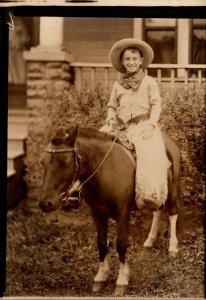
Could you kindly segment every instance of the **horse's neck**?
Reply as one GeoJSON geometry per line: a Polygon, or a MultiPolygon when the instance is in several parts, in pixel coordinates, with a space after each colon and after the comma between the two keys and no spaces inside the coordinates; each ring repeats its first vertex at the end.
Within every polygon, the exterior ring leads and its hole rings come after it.
{"type": "Polygon", "coordinates": [[[81,136],[76,139],[77,146],[79,150],[79,153],[82,166],[84,173],[88,173],[95,170],[104,158],[108,150],[108,147],[111,143],[110,139],[105,141],[94,137],[95,138],[89,138],[82,136],[81,136]]]}
{"type": "Polygon", "coordinates": [[[87,157],[89,157],[89,158],[96,154],[96,156],[102,156],[108,147],[108,144],[111,144],[111,141],[108,140],[104,141],[100,139],[96,138],[89,138],[82,136],[84,137],[81,137],[77,138],[76,142],[81,153],[87,157]]]}

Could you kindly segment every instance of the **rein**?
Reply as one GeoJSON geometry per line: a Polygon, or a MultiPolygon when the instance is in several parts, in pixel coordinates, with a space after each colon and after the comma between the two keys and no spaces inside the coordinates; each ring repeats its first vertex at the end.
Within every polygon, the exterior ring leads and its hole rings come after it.
{"type": "Polygon", "coordinates": [[[110,153],[115,143],[117,138],[115,137],[110,148],[109,149],[102,161],[97,168],[84,182],[80,184],[79,189],[80,190],[84,184],[90,180],[98,171],[103,164],[110,153]]]}
{"type": "Polygon", "coordinates": [[[60,195],[60,200],[65,203],[69,202],[73,200],[77,200],[78,202],[77,206],[79,207],[79,206],[81,202],[81,198],[80,193],[83,186],[84,185],[96,174],[105,161],[109,155],[117,139],[117,137],[115,137],[108,151],[103,159],[99,165],[93,173],[82,183],[78,180],[76,180],[77,173],[79,169],[79,165],[78,158],[82,159],[79,153],[79,150],[75,142],[75,146],[73,148],[53,149],[46,148],[46,152],[51,153],[59,153],[70,152],[74,152],[75,156],[75,173],[72,182],[73,183],[69,186],[72,186],[69,192],[70,193],[67,193],[68,189],[60,195]],[[71,194],[74,192],[78,192],[79,193],[79,197],[69,197],[66,195],[71,194]],[[77,169],[76,167],[77,165],[77,169]],[[74,189],[73,187],[74,185],[74,189]],[[72,193],[71,191],[72,189],[72,193]]]}

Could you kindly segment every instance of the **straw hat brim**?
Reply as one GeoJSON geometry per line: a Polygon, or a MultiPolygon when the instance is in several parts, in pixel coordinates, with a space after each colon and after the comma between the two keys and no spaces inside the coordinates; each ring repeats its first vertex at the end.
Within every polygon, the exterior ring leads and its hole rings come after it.
{"type": "Polygon", "coordinates": [[[151,47],[145,42],[141,40],[133,38],[127,38],[119,41],[114,44],[110,51],[109,56],[110,61],[114,68],[119,72],[124,73],[125,69],[123,65],[122,66],[121,56],[122,52],[128,48],[133,47],[138,49],[142,53],[143,61],[141,67],[144,71],[147,67],[152,61],[154,57],[154,53],[151,47]]]}

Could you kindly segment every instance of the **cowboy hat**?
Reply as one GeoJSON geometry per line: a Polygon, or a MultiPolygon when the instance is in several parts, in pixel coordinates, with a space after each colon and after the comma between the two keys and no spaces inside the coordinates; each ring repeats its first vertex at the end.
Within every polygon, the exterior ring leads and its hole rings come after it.
{"type": "Polygon", "coordinates": [[[122,64],[122,60],[121,56],[122,52],[128,48],[137,48],[141,53],[143,58],[143,62],[141,66],[143,70],[152,62],[154,55],[152,48],[145,42],[141,40],[134,38],[128,38],[120,40],[114,44],[110,51],[109,55],[110,61],[114,68],[118,71],[122,73],[126,72],[125,71],[125,69],[122,64]]]}

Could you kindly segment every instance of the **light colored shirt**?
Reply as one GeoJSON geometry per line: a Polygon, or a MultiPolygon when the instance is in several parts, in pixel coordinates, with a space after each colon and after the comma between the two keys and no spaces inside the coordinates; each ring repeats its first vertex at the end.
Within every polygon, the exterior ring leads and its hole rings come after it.
{"type": "Polygon", "coordinates": [[[160,116],[161,108],[161,99],[157,83],[155,79],[151,77],[146,75],[143,79],[138,89],[134,91],[132,88],[126,89],[120,85],[118,81],[114,83],[110,98],[110,99],[107,105],[108,107],[108,111],[107,120],[113,119],[116,120],[116,115],[124,121],[126,124],[129,120],[142,114],[149,114],[149,122],[155,126],[156,126],[160,116]]]}

